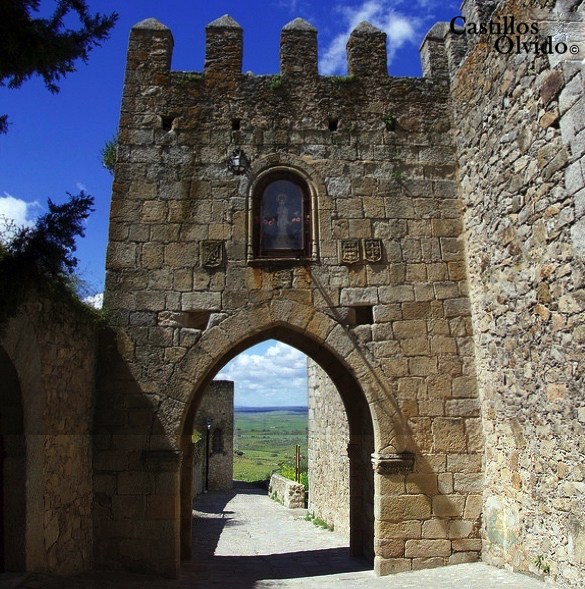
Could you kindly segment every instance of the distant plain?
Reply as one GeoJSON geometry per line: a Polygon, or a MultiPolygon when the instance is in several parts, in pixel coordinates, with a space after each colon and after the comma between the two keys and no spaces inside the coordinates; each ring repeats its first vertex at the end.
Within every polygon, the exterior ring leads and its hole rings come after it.
{"type": "Polygon", "coordinates": [[[308,444],[307,438],[308,418],[308,407],[235,407],[234,460],[234,479],[251,482],[263,481],[269,478],[272,472],[278,471],[282,464],[294,465],[296,444],[301,445],[302,466],[306,471],[308,444]]]}

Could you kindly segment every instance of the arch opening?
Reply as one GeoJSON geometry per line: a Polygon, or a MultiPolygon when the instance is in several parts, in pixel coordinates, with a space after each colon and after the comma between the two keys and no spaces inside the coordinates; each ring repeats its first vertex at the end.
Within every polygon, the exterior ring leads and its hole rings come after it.
{"type": "MultiPolygon", "coordinates": [[[[374,475],[370,458],[374,450],[374,431],[371,413],[364,393],[357,379],[341,358],[324,345],[303,332],[297,331],[287,325],[275,325],[245,338],[218,356],[204,378],[194,389],[182,426],[181,441],[183,456],[190,456],[189,448],[193,424],[203,393],[212,380],[228,362],[252,346],[267,340],[277,340],[295,348],[310,358],[330,379],[338,394],[346,414],[349,433],[347,452],[349,464],[349,547],[351,556],[362,557],[373,563],[374,549],[374,475]]],[[[187,561],[191,556],[192,509],[191,502],[191,461],[184,459],[181,468],[181,558],[187,561]]]]}
{"type": "Polygon", "coordinates": [[[2,382],[2,395],[0,399],[0,572],[9,571],[26,571],[26,451],[23,408],[21,389],[16,369],[5,350],[0,347],[0,382],[2,382]]]}

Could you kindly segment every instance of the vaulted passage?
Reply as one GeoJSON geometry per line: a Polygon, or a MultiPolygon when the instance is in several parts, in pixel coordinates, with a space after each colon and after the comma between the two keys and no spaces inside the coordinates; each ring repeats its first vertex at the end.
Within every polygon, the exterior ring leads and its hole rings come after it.
{"type": "Polygon", "coordinates": [[[2,385],[2,393],[0,397],[0,571],[24,571],[26,566],[25,547],[26,513],[26,451],[23,424],[23,410],[20,386],[15,368],[6,352],[0,346],[0,381],[2,385]]]}
{"type": "MultiPolygon", "coordinates": [[[[331,352],[306,335],[286,327],[278,326],[248,337],[217,359],[209,379],[201,383],[195,391],[184,423],[183,440],[183,454],[187,456],[195,417],[203,394],[210,381],[228,361],[250,347],[265,340],[276,339],[294,347],[308,356],[326,372],[338,391],[346,413],[349,426],[349,443],[347,449],[349,461],[349,537],[350,554],[373,561],[373,523],[374,519],[373,506],[374,489],[371,456],[374,450],[374,442],[372,421],[367,403],[359,384],[339,359],[331,352]]],[[[184,459],[181,469],[181,533],[182,559],[188,559],[191,555],[191,509],[191,462],[184,459]]],[[[313,488],[312,493],[318,494],[321,489],[313,488]]]]}

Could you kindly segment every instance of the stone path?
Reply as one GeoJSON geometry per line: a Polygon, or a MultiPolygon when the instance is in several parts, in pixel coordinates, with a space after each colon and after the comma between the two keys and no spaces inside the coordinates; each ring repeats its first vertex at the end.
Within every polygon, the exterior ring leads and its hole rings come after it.
{"type": "Polygon", "coordinates": [[[166,580],[123,573],[94,573],[70,579],[64,579],[34,573],[23,578],[0,574],[0,589],[160,589],[265,589],[282,587],[332,589],[346,588],[379,589],[544,589],[553,586],[536,579],[487,566],[483,563],[465,564],[436,569],[403,573],[381,578],[375,577],[368,564],[348,556],[344,538],[336,534],[316,527],[304,519],[305,510],[287,510],[267,497],[266,492],[252,486],[244,485],[230,492],[212,492],[200,497],[195,509],[193,561],[184,565],[180,579],[166,580]]]}

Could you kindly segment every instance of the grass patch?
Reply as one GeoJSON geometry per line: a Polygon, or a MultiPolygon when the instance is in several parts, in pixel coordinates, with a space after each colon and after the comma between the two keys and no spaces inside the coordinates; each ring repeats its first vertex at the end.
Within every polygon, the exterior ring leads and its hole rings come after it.
{"type": "Polygon", "coordinates": [[[305,516],[305,520],[312,522],[316,526],[330,531],[334,531],[334,525],[327,522],[311,513],[309,513],[305,516]]]}
{"type": "Polygon", "coordinates": [[[253,482],[269,479],[272,472],[279,470],[283,464],[294,464],[296,444],[301,444],[301,453],[304,458],[303,467],[306,472],[306,460],[308,449],[307,438],[308,416],[306,411],[281,409],[269,411],[235,411],[234,468],[234,479],[253,482]]]}

